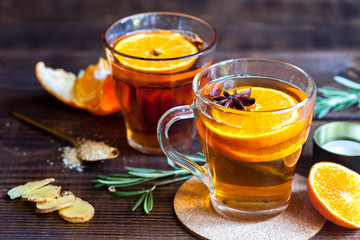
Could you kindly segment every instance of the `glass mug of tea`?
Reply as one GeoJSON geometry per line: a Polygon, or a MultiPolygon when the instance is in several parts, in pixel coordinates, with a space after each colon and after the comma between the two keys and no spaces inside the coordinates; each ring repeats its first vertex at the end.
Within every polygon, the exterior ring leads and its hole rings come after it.
{"type": "Polygon", "coordinates": [[[158,122],[158,140],[163,151],[170,160],[188,170],[205,184],[209,190],[212,205],[219,214],[232,219],[251,220],[258,220],[270,218],[284,211],[288,207],[291,191],[292,181],[297,163],[308,135],[311,123],[315,101],[316,89],[315,83],[309,75],[297,67],[289,64],[273,60],[261,59],[232,59],[215,64],[203,70],[196,75],[193,81],[194,102],[190,105],[175,107],[166,112],[158,122]],[[175,150],[169,141],[167,134],[171,125],[176,121],[191,118],[195,118],[197,130],[206,161],[205,166],[200,166],[175,150]]]}
{"type": "MultiPolygon", "coordinates": [[[[192,103],[193,96],[191,83],[195,75],[204,68],[211,64],[217,40],[217,32],[211,25],[202,20],[192,16],[178,13],[164,12],[149,12],[130,16],[119,20],[108,27],[102,35],[103,42],[108,60],[110,64],[117,94],[125,121],[128,145],[141,152],[151,154],[163,154],[158,144],[156,132],[157,123],[163,113],[172,107],[192,103]]],[[[180,123],[174,128],[170,136],[173,145],[180,148],[187,148],[195,134],[194,120],[180,123]]]]}

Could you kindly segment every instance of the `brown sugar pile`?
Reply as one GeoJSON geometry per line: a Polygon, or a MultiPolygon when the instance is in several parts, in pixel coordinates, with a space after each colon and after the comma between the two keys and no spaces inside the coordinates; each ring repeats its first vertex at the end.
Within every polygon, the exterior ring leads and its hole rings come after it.
{"type": "Polygon", "coordinates": [[[104,143],[86,139],[79,140],[80,148],[71,147],[67,146],[61,149],[62,153],[61,156],[65,167],[71,169],[75,169],[81,173],[84,166],[83,165],[83,160],[92,161],[100,160],[105,159],[110,155],[111,147],[104,143]]]}
{"type": "Polygon", "coordinates": [[[84,166],[82,164],[82,160],[77,157],[77,150],[75,147],[71,147],[67,146],[59,150],[63,152],[62,153],[61,155],[63,163],[65,167],[71,169],[76,169],[79,173],[80,171],[81,173],[84,166]]]}
{"type": "Polygon", "coordinates": [[[80,142],[80,147],[77,151],[78,156],[82,159],[87,160],[98,160],[105,159],[111,154],[110,149],[111,151],[111,148],[103,142],[99,142],[85,139],[80,142]]]}

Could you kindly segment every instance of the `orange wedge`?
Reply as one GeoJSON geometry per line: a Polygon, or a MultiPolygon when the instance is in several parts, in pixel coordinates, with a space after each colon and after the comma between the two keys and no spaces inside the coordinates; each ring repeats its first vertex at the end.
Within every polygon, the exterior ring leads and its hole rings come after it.
{"type": "Polygon", "coordinates": [[[116,43],[114,49],[119,52],[135,57],[149,59],[147,60],[143,60],[118,56],[117,57],[121,64],[131,69],[143,72],[152,73],[169,73],[180,72],[189,68],[196,61],[197,57],[193,57],[176,60],[161,60],[166,59],[177,58],[191,55],[198,52],[198,48],[189,40],[180,34],[168,31],[161,31],[157,32],[144,32],[131,35],[121,39],[121,40],[116,43]]]}
{"type": "Polygon", "coordinates": [[[310,171],[308,179],[308,193],[310,200],[317,211],[328,220],[340,226],[351,228],[360,228],[360,175],[357,173],[339,164],[328,162],[320,162],[314,165],[313,165],[310,171]]]}
{"type": "Polygon", "coordinates": [[[59,100],[73,107],[84,109],[96,115],[108,115],[116,112],[121,109],[116,97],[115,89],[114,89],[112,81],[113,81],[107,61],[102,58],[101,57],[96,65],[91,65],[84,71],[80,71],[77,77],[75,74],[61,69],[53,69],[48,67],[42,62],[38,62],[35,69],[38,80],[45,89],[59,100]]]}

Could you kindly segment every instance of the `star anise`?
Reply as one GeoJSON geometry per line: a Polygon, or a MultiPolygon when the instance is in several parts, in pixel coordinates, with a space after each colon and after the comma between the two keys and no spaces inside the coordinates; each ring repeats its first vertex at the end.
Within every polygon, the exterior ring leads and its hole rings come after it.
{"type": "Polygon", "coordinates": [[[255,102],[255,98],[250,98],[251,92],[251,88],[248,89],[243,91],[239,93],[238,94],[236,88],[231,96],[227,91],[223,90],[223,96],[217,96],[213,97],[213,101],[214,99],[218,105],[219,104],[226,107],[239,109],[240,110],[245,110],[245,106],[250,106],[254,104],[255,102]]]}

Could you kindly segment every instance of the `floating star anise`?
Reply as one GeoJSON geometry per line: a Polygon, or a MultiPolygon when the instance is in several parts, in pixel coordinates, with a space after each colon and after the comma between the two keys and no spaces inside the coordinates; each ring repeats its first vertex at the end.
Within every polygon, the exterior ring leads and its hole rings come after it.
{"type": "Polygon", "coordinates": [[[224,89],[223,94],[223,96],[217,96],[213,97],[213,101],[214,99],[218,105],[219,104],[226,107],[239,109],[240,110],[245,110],[245,106],[250,106],[254,104],[255,102],[255,98],[250,98],[251,92],[251,88],[248,89],[243,91],[239,93],[238,94],[236,89],[235,89],[233,94],[232,95],[226,91],[224,89]]]}

